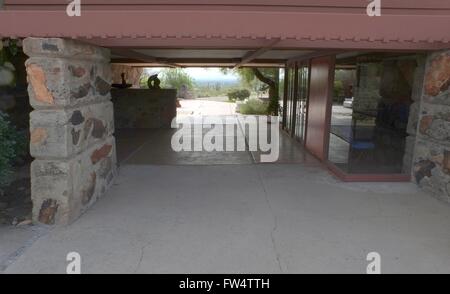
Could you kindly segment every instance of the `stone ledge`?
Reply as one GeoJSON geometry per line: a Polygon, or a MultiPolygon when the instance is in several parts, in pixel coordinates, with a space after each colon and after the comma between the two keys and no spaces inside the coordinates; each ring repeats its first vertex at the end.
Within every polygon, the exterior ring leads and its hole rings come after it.
{"type": "Polygon", "coordinates": [[[56,38],[36,38],[30,37],[23,40],[23,50],[28,56],[55,57],[60,57],[69,59],[90,60],[110,62],[110,50],[103,48],[94,46],[77,41],[68,39],[56,38]]]}

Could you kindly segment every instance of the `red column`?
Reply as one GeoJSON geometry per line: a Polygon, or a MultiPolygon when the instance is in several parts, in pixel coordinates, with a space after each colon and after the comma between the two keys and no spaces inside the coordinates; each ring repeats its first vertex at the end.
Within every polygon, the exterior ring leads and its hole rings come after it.
{"type": "Polygon", "coordinates": [[[310,90],[308,108],[307,136],[306,141],[306,148],[315,156],[322,160],[327,160],[332,103],[332,98],[334,78],[335,56],[327,56],[325,57],[316,58],[311,60],[310,90]]]}

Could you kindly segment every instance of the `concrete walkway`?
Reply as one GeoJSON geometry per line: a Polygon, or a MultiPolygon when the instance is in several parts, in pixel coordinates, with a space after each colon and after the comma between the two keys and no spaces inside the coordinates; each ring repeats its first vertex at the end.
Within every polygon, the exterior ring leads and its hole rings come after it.
{"type": "Polygon", "coordinates": [[[185,99],[181,99],[180,102],[181,107],[177,109],[177,118],[182,118],[185,116],[211,116],[232,115],[236,113],[235,111],[236,105],[235,103],[229,102],[211,101],[203,99],[191,99],[193,100],[185,99]]]}
{"type": "Polygon", "coordinates": [[[70,226],[50,229],[36,228],[35,232],[7,232],[9,237],[14,233],[19,241],[30,240],[14,252],[15,240],[0,238],[0,253],[0,273],[6,265],[5,273],[66,273],[66,257],[69,252],[79,252],[82,258],[82,273],[366,273],[366,255],[374,251],[381,255],[381,268],[383,273],[450,273],[450,206],[429,196],[410,183],[341,183],[335,179],[297,143],[281,132],[279,161],[272,164],[256,164],[258,155],[250,152],[213,153],[173,152],[170,147],[170,138],[175,130],[133,131],[116,131],[118,156],[122,166],[114,187],[77,221],[70,226]]]}
{"type": "Polygon", "coordinates": [[[421,192],[412,184],[356,184],[340,183],[318,167],[293,164],[252,165],[188,166],[127,165],[122,167],[120,175],[114,187],[91,209],[75,223],[65,228],[55,228],[38,240],[7,269],[5,273],[65,273],[67,252],[77,251],[82,255],[82,273],[365,273],[367,254],[372,251],[380,252],[382,260],[382,272],[387,273],[450,273],[450,206],[421,192]]]}
{"type": "MultiPolygon", "coordinates": [[[[171,141],[172,135],[178,130],[174,129],[143,130],[132,129],[116,130],[117,157],[121,165],[127,164],[140,165],[199,165],[250,164],[260,162],[261,151],[247,151],[223,152],[185,151],[175,152],[171,147],[171,141]]],[[[279,155],[277,163],[299,163],[316,166],[320,165],[319,161],[309,154],[299,142],[292,140],[284,131],[280,131],[279,142],[279,155]]],[[[245,140],[242,128],[236,126],[237,134],[233,137],[236,143],[238,135],[245,140]]],[[[204,129],[204,133],[208,131],[204,129]]]]}

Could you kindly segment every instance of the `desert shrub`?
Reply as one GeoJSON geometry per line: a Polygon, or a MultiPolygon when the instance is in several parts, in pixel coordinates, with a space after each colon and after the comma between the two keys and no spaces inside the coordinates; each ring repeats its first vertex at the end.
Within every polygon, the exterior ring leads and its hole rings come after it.
{"type": "Polygon", "coordinates": [[[267,114],[268,104],[258,99],[249,99],[247,102],[243,103],[240,107],[240,112],[241,114],[252,115],[265,115],[267,114]]]}
{"type": "Polygon", "coordinates": [[[333,97],[334,95],[333,100],[335,102],[343,102],[344,97],[344,86],[342,81],[336,80],[335,82],[334,80],[333,97]]]}
{"type": "Polygon", "coordinates": [[[245,89],[239,89],[237,90],[229,91],[227,95],[230,101],[243,100],[244,100],[250,97],[251,94],[249,90],[245,89]]]}
{"type": "Polygon", "coordinates": [[[184,86],[188,89],[192,89],[194,87],[195,83],[193,79],[184,69],[179,68],[171,69],[165,69],[160,72],[161,86],[163,88],[170,88],[177,89],[179,92],[184,86]]]}
{"type": "Polygon", "coordinates": [[[17,129],[9,123],[8,116],[0,111],[0,189],[6,185],[8,185],[11,179],[12,173],[12,165],[25,155],[27,147],[27,140],[25,135],[21,132],[17,131],[17,129]]]}

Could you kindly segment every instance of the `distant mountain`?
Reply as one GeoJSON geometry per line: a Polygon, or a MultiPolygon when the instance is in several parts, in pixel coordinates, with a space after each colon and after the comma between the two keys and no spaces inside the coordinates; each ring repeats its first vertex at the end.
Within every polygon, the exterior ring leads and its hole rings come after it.
{"type": "Polygon", "coordinates": [[[194,78],[195,83],[200,86],[215,85],[219,84],[220,85],[230,86],[231,85],[235,85],[239,84],[239,80],[235,79],[212,79],[198,78],[194,78]]]}

